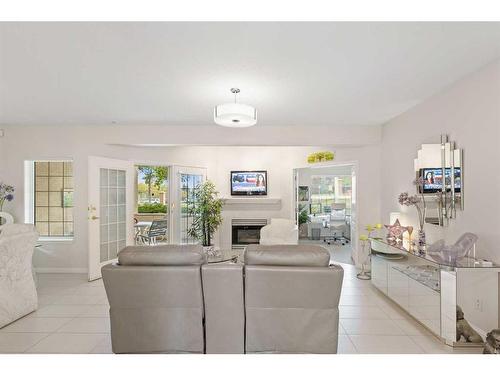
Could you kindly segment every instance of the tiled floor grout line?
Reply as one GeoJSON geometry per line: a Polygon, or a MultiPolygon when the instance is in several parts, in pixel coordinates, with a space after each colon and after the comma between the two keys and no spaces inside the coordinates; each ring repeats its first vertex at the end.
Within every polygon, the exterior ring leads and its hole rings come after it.
{"type": "Polygon", "coordinates": [[[29,350],[35,346],[40,342],[45,339],[53,333],[47,333],[46,335],[42,337],[26,349],[21,353],[28,353],[29,350]]]}
{"type": "Polygon", "coordinates": [[[426,349],[414,339],[413,338],[410,334],[408,337],[419,347],[420,347],[425,354],[428,354],[426,349]]]}
{"type": "Polygon", "coordinates": [[[345,335],[351,344],[353,348],[354,348],[356,353],[354,354],[358,354],[359,352],[358,348],[356,346],[353,341],[352,341],[350,336],[346,333],[346,335],[345,335]]]}

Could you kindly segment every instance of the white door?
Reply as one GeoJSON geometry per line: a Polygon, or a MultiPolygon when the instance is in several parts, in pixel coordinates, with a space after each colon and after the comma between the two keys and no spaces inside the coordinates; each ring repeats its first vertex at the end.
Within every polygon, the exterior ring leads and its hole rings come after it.
{"type": "Polygon", "coordinates": [[[207,172],[206,168],[177,166],[172,166],[170,172],[171,179],[170,180],[170,208],[169,213],[171,225],[170,226],[170,233],[171,243],[178,244],[187,244],[194,243],[197,241],[190,237],[187,233],[193,221],[193,217],[190,211],[196,204],[194,197],[195,190],[198,185],[206,181],[207,172]]]}
{"type": "Polygon", "coordinates": [[[357,257],[358,241],[358,226],[357,207],[358,203],[357,198],[357,181],[356,168],[354,165],[351,170],[351,178],[352,176],[351,185],[352,188],[351,193],[351,209],[350,226],[351,232],[350,236],[351,240],[351,251],[356,264],[357,257]]]}
{"type": "Polygon", "coordinates": [[[133,162],[121,160],[89,156],[88,161],[88,240],[89,268],[88,275],[89,281],[101,278],[101,267],[116,260],[118,252],[126,246],[133,244],[134,182],[135,172],[133,162]]]}
{"type": "Polygon", "coordinates": [[[299,224],[299,216],[300,212],[299,196],[298,192],[299,188],[298,186],[299,174],[300,173],[298,169],[294,169],[293,174],[293,179],[294,199],[294,212],[295,222],[298,226],[299,224]]]}

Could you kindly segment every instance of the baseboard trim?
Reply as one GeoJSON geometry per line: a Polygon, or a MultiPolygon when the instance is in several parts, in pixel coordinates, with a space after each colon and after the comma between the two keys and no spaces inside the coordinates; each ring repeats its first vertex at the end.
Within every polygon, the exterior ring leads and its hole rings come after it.
{"type": "Polygon", "coordinates": [[[87,274],[88,272],[89,271],[85,268],[45,268],[41,267],[43,268],[35,268],[36,273],[63,273],[82,274],[87,274]]]}
{"type": "Polygon", "coordinates": [[[484,339],[482,340],[486,340],[486,337],[488,332],[485,331],[473,324],[472,325],[469,321],[470,326],[484,339]]]}

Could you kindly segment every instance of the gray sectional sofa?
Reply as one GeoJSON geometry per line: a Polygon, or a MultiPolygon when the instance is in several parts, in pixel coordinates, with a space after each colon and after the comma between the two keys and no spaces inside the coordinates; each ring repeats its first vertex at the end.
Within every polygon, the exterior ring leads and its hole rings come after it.
{"type": "Polygon", "coordinates": [[[244,264],[207,264],[202,248],[196,245],[167,245],[152,247],[127,247],[119,254],[118,263],[106,265],[102,269],[103,280],[110,305],[111,330],[113,353],[336,353],[337,347],[339,314],[338,307],[344,271],[339,265],[329,265],[329,253],[320,246],[298,245],[248,246],[244,258],[244,264]]]}

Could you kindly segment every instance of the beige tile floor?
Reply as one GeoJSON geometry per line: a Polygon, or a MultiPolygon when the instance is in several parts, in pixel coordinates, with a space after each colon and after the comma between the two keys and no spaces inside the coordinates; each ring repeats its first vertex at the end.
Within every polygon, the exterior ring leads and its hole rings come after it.
{"type": "MultiPolygon", "coordinates": [[[[40,274],[38,286],[40,308],[37,311],[5,327],[0,330],[0,353],[111,353],[110,331],[108,305],[102,281],[87,282],[84,275],[64,274],[40,274]]],[[[477,353],[481,351],[477,349],[453,349],[441,343],[424,328],[374,289],[369,282],[356,279],[354,266],[344,264],[345,274],[343,290],[340,304],[339,353],[382,353],[386,354],[409,353],[477,353]]]]}

